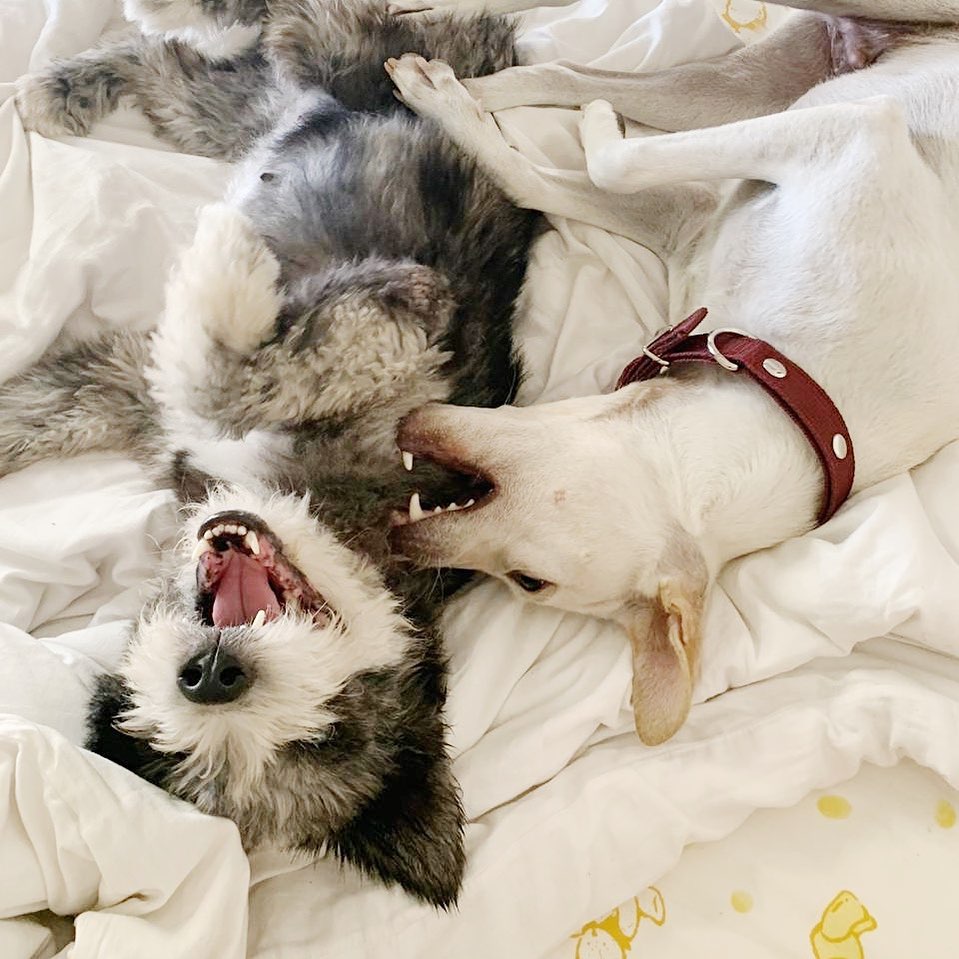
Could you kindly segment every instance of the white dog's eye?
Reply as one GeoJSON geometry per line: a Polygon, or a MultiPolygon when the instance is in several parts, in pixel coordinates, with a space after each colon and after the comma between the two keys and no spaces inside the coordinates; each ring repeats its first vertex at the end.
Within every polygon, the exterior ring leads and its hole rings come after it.
{"type": "Polygon", "coordinates": [[[526,592],[531,593],[538,593],[550,585],[547,581],[539,579],[519,571],[511,571],[507,575],[526,592]]]}

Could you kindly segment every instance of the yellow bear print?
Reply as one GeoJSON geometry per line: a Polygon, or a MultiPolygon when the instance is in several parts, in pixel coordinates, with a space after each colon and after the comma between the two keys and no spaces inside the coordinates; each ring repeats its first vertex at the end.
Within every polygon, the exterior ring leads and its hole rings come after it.
{"type": "Polygon", "coordinates": [[[638,932],[641,921],[646,918],[659,927],[666,921],[665,903],[659,890],[654,887],[649,887],[629,902],[618,907],[602,919],[588,923],[572,937],[576,940],[575,959],[626,959],[638,932]]]}
{"type": "Polygon", "coordinates": [[[863,934],[877,928],[877,923],[854,894],[848,891],[840,891],[824,911],[821,920],[811,931],[810,938],[815,959],[865,959],[865,955],[860,939],[863,934]]]}

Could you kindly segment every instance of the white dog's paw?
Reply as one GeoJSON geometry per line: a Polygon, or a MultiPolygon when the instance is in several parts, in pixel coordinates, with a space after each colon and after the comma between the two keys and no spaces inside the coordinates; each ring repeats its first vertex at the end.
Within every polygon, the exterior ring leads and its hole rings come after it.
{"type": "Polygon", "coordinates": [[[603,147],[613,143],[618,143],[624,139],[624,130],[619,116],[608,101],[602,100],[594,100],[582,107],[580,125],[580,131],[582,143],[587,150],[603,147]]]}
{"type": "Polygon", "coordinates": [[[22,75],[15,83],[15,103],[25,129],[33,131],[47,137],[54,137],[66,135],[86,136],[95,119],[95,104],[92,97],[74,89],[67,78],[48,73],[22,75]]]}
{"type": "Polygon", "coordinates": [[[405,54],[398,60],[392,58],[386,61],[385,67],[396,87],[399,98],[419,115],[432,118],[443,123],[454,119],[459,114],[466,113],[476,119],[482,119],[484,115],[476,102],[457,78],[453,70],[444,60],[429,61],[415,54],[405,54]]]}
{"type": "Polygon", "coordinates": [[[612,192],[624,192],[621,188],[624,134],[620,118],[606,100],[595,100],[582,107],[580,134],[586,157],[588,175],[595,185],[612,192]]]}
{"type": "Polygon", "coordinates": [[[279,288],[280,265],[245,214],[225,204],[212,204],[201,211],[193,243],[183,256],[169,289],[165,322],[200,323],[208,335],[221,344],[240,353],[248,353],[263,343],[273,332],[281,303],[279,288]]]}

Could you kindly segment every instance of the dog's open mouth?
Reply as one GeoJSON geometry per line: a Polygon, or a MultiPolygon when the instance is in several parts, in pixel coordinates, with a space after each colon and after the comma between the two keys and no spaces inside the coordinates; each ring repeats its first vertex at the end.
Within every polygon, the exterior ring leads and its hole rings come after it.
{"type": "Polygon", "coordinates": [[[330,610],[326,602],[305,577],[284,555],[278,539],[261,519],[252,514],[237,511],[219,513],[205,521],[198,530],[195,550],[198,611],[205,624],[217,627],[260,625],[278,617],[287,610],[311,613],[316,623],[328,622],[330,610]]]}
{"type": "Polygon", "coordinates": [[[420,491],[414,492],[405,511],[395,510],[392,515],[392,526],[408,525],[444,515],[476,509],[484,505],[496,495],[496,486],[492,479],[474,465],[466,463],[448,451],[437,447],[417,444],[415,452],[405,448],[399,452],[407,471],[413,471],[416,456],[437,468],[444,474],[436,490],[430,492],[420,491]]]}

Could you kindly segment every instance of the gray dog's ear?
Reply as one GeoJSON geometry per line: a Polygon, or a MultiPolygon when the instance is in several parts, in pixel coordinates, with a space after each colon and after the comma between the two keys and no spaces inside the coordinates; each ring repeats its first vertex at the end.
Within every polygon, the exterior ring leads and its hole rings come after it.
{"type": "MultiPolygon", "coordinates": [[[[436,907],[447,909],[456,904],[465,865],[463,841],[463,815],[456,786],[445,756],[428,770],[426,764],[413,762],[394,776],[383,793],[378,796],[351,822],[332,837],[331,845],[339,858],[384,883],[398,885],[417,898],[436,907]]],[[[402,757],[397,763],[407,762],[407,757],[402,757]]]]}
{"type": "Polygon", "coordinates": [[[656,595],[651,598],[636,598],[628,604],[622,620],[630,639],[633,663],[632,701],[637,734],[646,745],[658,745],[670,739],[684,722],[690,709],[693,684],[697,675],[702,634],[702,620],[708,583],[705,563],[697,547],[690,540],[683,543],[681,565],[667,564],[660,579],[656,595]]]}
{"type": "Polygon", "coordinates": [[[464,837],[464,815],[444,739],[444,729],[437,713],[429,717],[411,715],[404,731],[405,747],[394,759],[383,789],[348,823],[330,837],[330,848],[341,859],[381,882],[398,885],[413,896],[436,907],[447,909],[456,904],[465,866],[464,837]]]}

